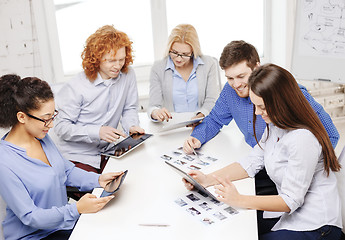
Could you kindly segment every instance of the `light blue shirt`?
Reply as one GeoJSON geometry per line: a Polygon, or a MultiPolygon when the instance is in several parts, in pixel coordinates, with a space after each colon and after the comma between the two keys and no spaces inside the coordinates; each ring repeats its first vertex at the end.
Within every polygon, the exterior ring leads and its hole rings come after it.
{"type": "Polygon", "coordinates": [[[95,81],[91,82],[88,80],[84,72],[79,73],[74,79],[65,84],[56,96],[58,113],[54,129],[56,134],[59,138],[57,144],[61,152],[66,159],[75,161],[90,165],[96,168],[100,168],[100,155],[103,149],[108,143],[100,139],[99,132],[102,125],[117,128],[120,122],[124,131],[128,134],[130,127],[139,125],[138,108],[138,94],[135,74],[132,68],[129,68],[128,74],[120,72],[119,76],[115,79],[103,80],[99,74],[95,81]]]}
{"type": "Polygon", "coordinates": [[[1,157],[0,166],[0,193],[7,205],[5,221],[2,223],[4,235],[6,240],[17,239],[40,239],[47,236],[54,231],[65,229],[72,229],[79,217],[76,204],[67,204],[66,185],[78,187],[81,191],[88,191],[100,186],[98,181],[99,175],[91,172],[87,172],[81,169],[75,167],[73,163],[63,158],[54,144],[48,135],[40,141],[43,149],[51,166],[44,163],[40,160],[28,157],[25,149],[19,147],[4,140],[6,136],[5,134],[0,143],[0,153],[1,157]]]}
{"type": "Polygon", "coordinates": [[[331,170],[328,178],[324,170],[322,147],[316,138],[310,131],[305,129],[289,130],[281,129],[269,123],[269,135],[266,129],[260,142],[260,146],[256,145],[249,155],[239,161],[250,177],[254,177],[257,172],[265,167],[270,178],[276,185],[278,193],[290,209],[290,213],[283,213],[280,219],[272,229],[273,231],[285,229],[296,231],[308,231],[315,230],[325,225],[333,225],[342,228],[340,199],[338,193],[336,175],[331,170]]]}
{"type": "Polygon", "coordinates": [[[173,96],[174,112],[193,112],[199,109],[198,102],[198,80],[196,76],[196,70],[199,65],[204,63],[200,57],[196,58],[193,58],[193,68],[187,81],[187,82],[183,79],[179,72],[176,70],[173,62],[169,56],[166,69],[171,69],[173,72],[173,96]]]}

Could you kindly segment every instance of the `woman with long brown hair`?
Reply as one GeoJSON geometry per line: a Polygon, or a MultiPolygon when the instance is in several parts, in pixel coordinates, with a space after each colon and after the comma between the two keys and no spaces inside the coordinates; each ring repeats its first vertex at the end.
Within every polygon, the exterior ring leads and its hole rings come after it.
{"type": "MultiPolygon", "coordinates": [[[[248,156],[222,169],[206,175],[198,171],[191,171],[190,174],[199,182],[205,186],[215,185],[219,200],[236,207],[268,211],[264,213],[264,217],[269,216],[271,220],[262,219],[272,224],[268,231],[259,231],[259,237],[264,240],[279,239],[340,239],[342,226],[340,212],[340,200],[338,195],[336,178],[333,172],[340,171],[340,166],[329,138],[322,124],[314,111],[310,106],[300,90],[294,77],[286,70],[273,64],[266,64],[254,70],[249,79],[248,85],[250,89],[249,95],[255,107],[255,115],[260,115],[268,125],[261,139],[248,156]],[[256,196],[240,195],[231,181],[252,177],[265,166],[269,176],[277,187],[278,195],[256,196]]],[[[191,188],[191,184],[185,183],[187,188],[191,188]]],[[[259,226],[263,224],[259,220],[259,226]]]]}

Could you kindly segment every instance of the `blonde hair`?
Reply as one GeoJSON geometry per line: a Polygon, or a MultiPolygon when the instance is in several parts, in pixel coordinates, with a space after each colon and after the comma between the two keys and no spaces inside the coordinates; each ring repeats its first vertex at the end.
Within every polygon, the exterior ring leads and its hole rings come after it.
{"type": "Polygon", "coordinates": [[[168,43],[166,51],[165,56],[168,56],[172,46],[175,42],[185,43],[191,46],[193,53],[195,57],[198,57],[202,55],[198,36],[196,29],[191,25],[189,24],[178,24],[172,31],[168,39],[168,43]]]}

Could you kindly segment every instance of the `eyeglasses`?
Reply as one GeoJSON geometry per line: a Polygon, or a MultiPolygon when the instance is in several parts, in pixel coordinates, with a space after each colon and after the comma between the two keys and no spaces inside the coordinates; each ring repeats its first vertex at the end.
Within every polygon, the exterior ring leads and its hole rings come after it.
{"type": "Polygon", "coordinates": [[[59,111],[55,110],[53,116],[50,118],[46,120],[39,118],[27,113],[25,114],[27,115],[31,118],[38,120],[45,123],[44,126],[46,127],[55,119],[58,114],[58,112],[59,111]]]}
{"type": "Polygon", "coordinates": [[[193,58],[194,54],[193,53],[190,55],[180,54],[174,51],[169,51],[169,53],[172,58],[176,58],[180,56],[182,59],[187,60],[193,58]]]}

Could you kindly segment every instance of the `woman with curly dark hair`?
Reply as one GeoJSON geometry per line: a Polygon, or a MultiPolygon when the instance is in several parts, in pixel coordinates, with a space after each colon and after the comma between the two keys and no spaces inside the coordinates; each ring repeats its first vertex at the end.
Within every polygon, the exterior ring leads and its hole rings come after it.
{"type": "Polygon", "coordinates": [[[72,80],[65,85],[57,95],[57,105],[60,113],[56,122],[55,132],[59,138],[58,145],[64,157],[75,163],[77,167],[90,171],[101,173],[107,161],[101,155],[101,151],[110,143],[115,141],[121,136],[126,137],[126,134],[139,133],[144,133],[143,129],[139,127],[138,108],[138,94],[135,74],[133,70],[129,65],[133,63],[132,48],[132,43],[126,34],[116,29],[113,26],[107,25],[100,28],[86,40],[86,44],[82,53],[82,64],[84,71],[80,73],[72,80]],[[124,132],[117,128],[120,122],[124,132]]]}
{"type": "Polygon", "coordinates": [[[14,74],[0,77],[0,127],[10,128],[9,132],[3,136],[0,142],[0,194],[6,203],[6,217],[2,223],[5,239],[68,239],[75,224],[81,213],[90,213],[97,212],[105,206],[112,197],[97,198],[91,194],[85,194],[77,203],[67,204],[66,185],[77,187],[81,190],[91,190],[96,187],[104,187],[121,173],[109,173],[101,175],[76,168],[73,163],[63,158],[47,133],[53,126],[53,121],[58,113],[55,109],[55,104],[52,91],[48,83],[34,77],[21,78],[14,74]]]}

